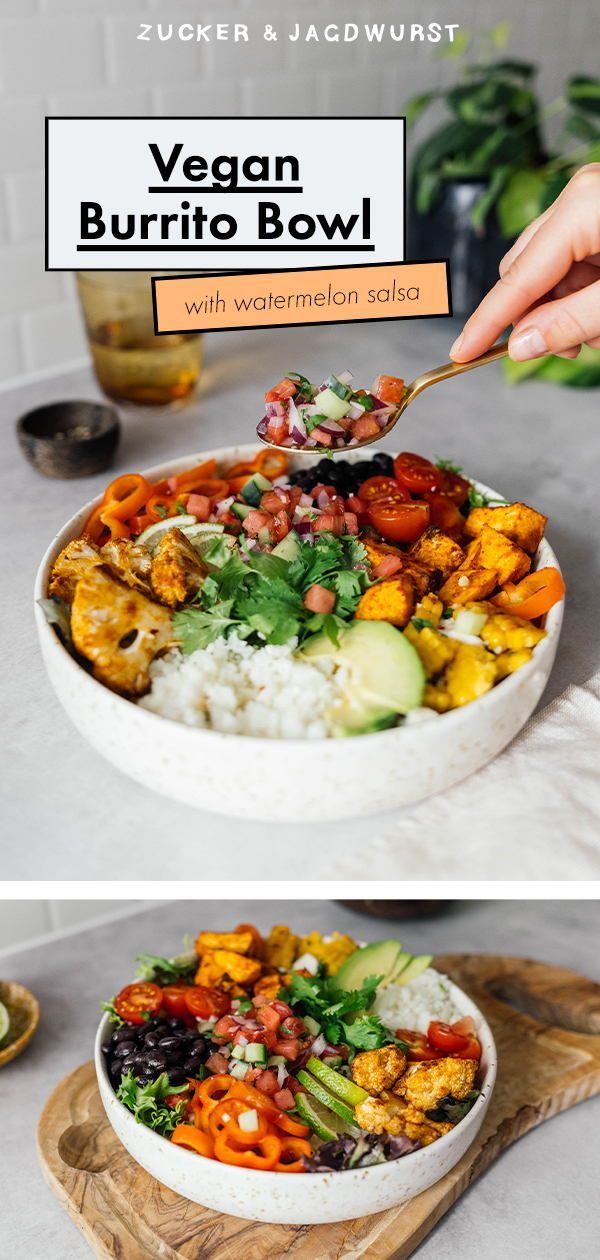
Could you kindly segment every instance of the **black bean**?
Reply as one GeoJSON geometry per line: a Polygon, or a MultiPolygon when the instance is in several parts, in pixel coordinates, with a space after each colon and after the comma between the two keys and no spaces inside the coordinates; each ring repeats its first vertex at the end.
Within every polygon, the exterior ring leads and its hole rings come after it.
{"type": "Polygon", "coordinates": [[[373,457],[372,463],[379,473],[385,475],[393,475],[394,469],[394,465],[392,457],[385,452],[377,452],[373,457]]]}
{"type": "Polygon", "coordinates": [[[148,1033],[144,1036],[143,1043],[145,1047],[150,1048],[156,1048],[160,1041],[160,1036],[157,1032],[153,1031],[148,1033]]]}
{"type": "Polygon", "coordinates": [[[190,1057],[184,1061],[183,1065],[183,1069],[186,1075],[193,1075],[198,1065],[198,1060],[194,1058],[190,1057]]]}
{"type": "Polygon", "coordinates": [[[159,1049],[164,1052],[168,1052],[182,1046],[181,1038],[175,1035],[176,1036],[168,1036],[161,1038],[158,1044],[159,1049]]]}
{"type": "Polygon", "coordinates": [[[129,1025],[116,1029],[112,1034],[111,1041],[116,1044],[123,1040],[129,1039],[135,1034],[135,1030],[129,1025]]]}
{"type": "Polygon", "coordinates": [[[173,1030],[185,1030],[185,1025],[184,1021],[176,1017],[172,1017],[168,1022],[168,1027],[173,1030]]]}
{"type": "Polygon", "coordinates": [[[153,1051],[145,1057],[145,1065],[159,1073],[165,1070],[167,1066],[167,1060],[166,1056],[153,1051]]]}
{"type": "Polygon", "coordinates": [[[125,1059],[120,1061],[122,1071],[127,1072],[138,1067],[137,1059],[138,1056],[132,1055],[125,1059]]]}
{"type": "Polygon", "coordinates": [[[109,1044],[104,1044],[101,1048],[102,1054],[106,1057],[113,1055],[113,1047],[109,1044]]]}
{"type": "Polygon", "coordinates": [[[131,1041],[123,1041],[114,1047],[114,1056],[117,1058],[123,1058],[134,1052],[136,1048],[135,1042],[131,1041]]]}
{"type": "Polygon", "coordinates": [[[169,1071],[169,1081],[171,1085],[176,1086],[183,1084],[187,1077],[186,1071],[182,1068],[179,1067],[169,1071]]]}

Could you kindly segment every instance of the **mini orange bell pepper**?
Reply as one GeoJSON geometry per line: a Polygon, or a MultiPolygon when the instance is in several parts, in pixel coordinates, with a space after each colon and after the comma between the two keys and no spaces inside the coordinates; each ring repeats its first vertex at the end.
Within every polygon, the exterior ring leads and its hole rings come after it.
{"type": "Polygon", "coordinates": [[[228,1133],[225,1129],[215,1139],[214,1148],[215,1158],[225,1163],[240,1167],[269,1171],[274,1169],[280,1157],[282,1147],[280,1139],[273,1133],[268,1133],[251,1149],[239,1147],[232,1142],[228,1133]]]}
{"type": "Polygon", "coordinates": [[[558,569],[548,566],[530,574],[517,584],[507,583],[504,588],[490,601],[504,611],[527,620],[541,617],[563,598],[566,590],[565,583],[558,569]]]}
{"type": "Polygon", "coordinates": [[[287,1136],[281,1140],[281,1153],[273,1171],[291,1173],[302,1173],[306,1171],[303,1161],[304,1156],[308,1157],[312,1156],[313,1152],[309,1142],[295,1137],[287,1136]]]}
{"type": "Polygon", "coordinates": [[[131,516],[138,513],[152,495],[153,489],[141,474],[132,473],[123,475],[115,479],[107,488],[104,495],[103,504],[104,509],[114,518],[125,521],[131,516]]]}
{"type": "Polygon", "coordinates": [[[193,1126],[188,1124],[179,1124],[174,1130],[171,1137],[171,1141],[175,1144],[186,1148],[208,1158],[214,1158],[214,1144],[211,1136],[201,1132],[193,1126]]]}

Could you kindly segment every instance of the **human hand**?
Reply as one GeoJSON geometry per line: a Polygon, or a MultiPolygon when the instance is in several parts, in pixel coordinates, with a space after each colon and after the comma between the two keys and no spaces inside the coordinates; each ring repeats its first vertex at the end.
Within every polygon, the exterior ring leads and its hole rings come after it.
{"type": "Polygon", "coordinates": [[[525,229],[500,264],[500,280],[482,301],[451,348],[449,357],[458,362],[469,361],[489,349],[507,325],[514,325],[509,341],[509,355],[513,360],[522,361],[550,354],[576,358],[584,344],[600,349],[600,163],[593,163],[579,169],[551,206],[525,229]]]}

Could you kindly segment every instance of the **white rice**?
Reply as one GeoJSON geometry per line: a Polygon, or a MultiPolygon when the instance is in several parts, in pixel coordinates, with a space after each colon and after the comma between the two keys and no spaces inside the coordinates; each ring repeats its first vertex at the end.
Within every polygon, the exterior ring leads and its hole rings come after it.
{"type": "Polygon", "coordinates": [[[333,733],[329,714],[334,703],[341,695],[346,671],[337,670],[331,658],[307,661],[294,656],[295,638],[280,646],[253,647],[234,634],[185,656],[176,650],[155,661],[151,667],[151,691],[138,703],[155,713],[191,726],[214,729],[220,732],[274,738],[324,738],[333,733]]]}
{"type": "Polygon", "coordinates": [[[393,1031],[401,1027],[426,1033],[429,1023],[433,1019],[452,1024],[462,1016],[451,997],[447,977],[431,968],[428,968],[406,985],[391,984],[379,990],[374,1003],[374,1009],[386,1026],[393,1031]]]}

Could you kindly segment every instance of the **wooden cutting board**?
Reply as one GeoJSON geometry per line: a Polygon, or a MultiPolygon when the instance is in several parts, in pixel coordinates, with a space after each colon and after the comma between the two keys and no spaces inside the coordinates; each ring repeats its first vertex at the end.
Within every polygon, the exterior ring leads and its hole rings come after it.
{"type": "Polygon", "coordinates": [[[56,1088],[45,1107],[38,1127],[38,1152],[46,1180],[97,1256],[130,1260],[234,1260],[251,1255],[254,1260],[284,1256],[300,1260],[356,1260],[367,1255],[373,1260],[406,1260],[450,1207],[504,1148],[543,1121],[600,1092],[600,986],[572,972],[541,963],[503,957],[450,955],[437,958],[435,963],[472,997],[491,1024],[499,1054],[498,1082],[482,1130],[460,1163],[441,1181],[404,1206],[380,1214],[333,1225],[297,1227],[248,1222],[208,1211],[177,1196],[143,1171],[121,1145],[106,1120],[91,1061],[78,1068],[56,1088]]]}

